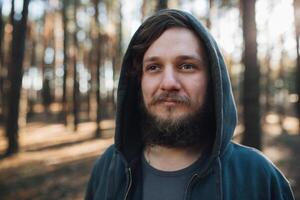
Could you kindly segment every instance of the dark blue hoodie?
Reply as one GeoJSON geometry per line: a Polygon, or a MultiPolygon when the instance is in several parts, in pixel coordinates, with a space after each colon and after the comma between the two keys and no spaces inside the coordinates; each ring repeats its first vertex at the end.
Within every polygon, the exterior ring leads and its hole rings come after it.
{"type": "MultiPolygon", "coordinates": [[[[237,121],[236,107],[233,98],[230,81],[224,60],[216,43],[210,34],[201,24],[198,20],[188,13],[176,10],[167,10],[171,12],[179,13],[187,18],[195,32],[203,42],[209,57],[209,62],[212,84],[214,89],[213,93],[214,103],[216,131],[212,148],[204,165],[195,172],[186,188],[185,199],[194,200],[198,199],[211,200],[293,200],[294,198],[289,183],[277,168],[261,153],[255,149],[236,144],[231,141],[237,121]]],[[[119,81],[116,119],[115,144],[108,148],[104,154],[98,159],[94,167],[88,186],[85,199],[89,200],[142,199],[142,174],[140,160],[143,149],[140,128],[140,120],[138,112],[139,98],[138,94],[139,84],[139,79],[131,75],[134,55],[132,51],[132,46],[140,29],[138,29],[131,41],[124,57],[119,81]]]]}

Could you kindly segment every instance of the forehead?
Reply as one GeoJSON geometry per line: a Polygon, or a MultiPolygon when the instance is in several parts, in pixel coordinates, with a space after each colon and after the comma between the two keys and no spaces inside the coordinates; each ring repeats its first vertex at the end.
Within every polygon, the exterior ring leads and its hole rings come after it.
{"type": "Polygon", "coordinates": [[[205,59],[205,50],[201,41],[200,38],[198,38],[194,32],[186,28],[173,27],[175,28],[166,29],[159,38],[152,43],[145,53],[144,56],[143,60],[144,60],[150,57],[164,57],[169,55],[172,56],[177,56],[186,55],[200,58],[205,59]]]}

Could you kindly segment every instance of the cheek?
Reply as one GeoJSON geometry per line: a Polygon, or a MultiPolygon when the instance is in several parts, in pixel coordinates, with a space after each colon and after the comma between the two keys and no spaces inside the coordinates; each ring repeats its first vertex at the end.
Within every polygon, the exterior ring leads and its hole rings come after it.
{"type": "Polygon", "coordinates": [[[198,104],[203,104],[203,102],[205,98],[206,93],[207,83],[206,77],[201,77],[196,79],[189,85],[190,87],[189,92],[191,96],[192,101],[193,101],[198,104]]]}
{"type": "Polygon", "coordinates": [[[146,104],[146,106],[149,101],[150,101],[151,95],[152,94],[154,89],[153,90],[153,85],[152,85],[150,80],[148,79],[146,78],[148,77],[143,77],[141,81],[141,86],[142,94],[144,101],[146,104]]]}

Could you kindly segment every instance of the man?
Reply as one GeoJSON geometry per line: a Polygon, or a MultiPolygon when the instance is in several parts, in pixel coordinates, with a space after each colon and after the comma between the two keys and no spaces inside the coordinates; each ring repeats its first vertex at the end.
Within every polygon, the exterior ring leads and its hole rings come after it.
{"type": "Polygon", "coordinates": [[[230,82],[222,56],[213,38],[201,24],[190,14],[176,10],[162,10],[146,20],[136,32],[131,41],[123,61],[119,84],[116,123],[115,144],[110,147],[95,164],[86,194],[86,199],[97,199],[106,200],[110,199],[179,200],[188,199],[223,200],[265,200],[294,199],[288,182],[275,166],[259,152],[256,150],[233,143],[231,139],[236,125],[236,109],[232,95],[230,82]]]}

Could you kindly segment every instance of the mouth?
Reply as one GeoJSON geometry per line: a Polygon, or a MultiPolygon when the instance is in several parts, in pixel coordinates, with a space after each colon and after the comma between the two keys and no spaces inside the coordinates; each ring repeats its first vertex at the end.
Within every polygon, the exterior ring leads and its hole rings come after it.
{"type": "Polygon", "coordinates": [[[175,106],[179,104],[178,100],[176,100],[168,98],[163,100],[162,99],[161,103],[166,106],[175,106]]]}
{"type": "Polygon", "coordinates": [[[181,105],[186,106],[190,106],[190,101],[188,97],[181,95],[183,96],[181,96],[176,93],[177,94],[169,93],[162,93],[162,94],[155,96],[154,97],[150,103],[150,106],[161,105],[169,107],[172,107],[181,105]]]}

